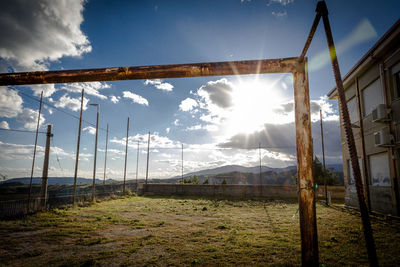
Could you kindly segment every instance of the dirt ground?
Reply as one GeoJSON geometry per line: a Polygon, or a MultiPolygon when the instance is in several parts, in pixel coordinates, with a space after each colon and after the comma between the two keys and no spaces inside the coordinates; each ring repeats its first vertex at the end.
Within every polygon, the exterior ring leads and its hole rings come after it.
{"type": "MultiPolygon", "coordinates": [[[[174,265],[225,266],[229,265],[244,266],[276,266],[301,265],[299,219],[296,213],[298,204],[290,201],[222,201],[203,199],[197,199],[142,197],[126,197],[126,198],[102,202],[86,207],[64,210],[55,210],[30,216],[22,220],[0,221],[0,266],[163,266],[174,265]]],[[[351,265],[356,266],[368,265],[360,219],[357,213],[318,205],[317,212],[320,258],[320,263],[329,266],[351,265]]],[[[384,266],[396,266],[400,261],[400,221],[373,218],[373,227],[380,264],[384,266]]]]}

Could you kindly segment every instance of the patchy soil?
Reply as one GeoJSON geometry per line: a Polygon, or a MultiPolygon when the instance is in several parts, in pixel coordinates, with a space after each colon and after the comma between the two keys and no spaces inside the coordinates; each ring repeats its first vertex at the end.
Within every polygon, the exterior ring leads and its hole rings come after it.
{"type": "MultiPolygon", "coordinates": [[[[255,266],[275,265],[300,265],[301,259],[299,224],[298,215],[294,216],[298,207],[297,203],[281,201],[221,201],[202,199],[131,197],[93,204],[92,206],[65,210],[54,210],[29,216],[24,220],[0,221],[0,266],[147,266],[190,265],[210,266],[219,265],[255,266]]],[[[317,215],[320,256],[320,263],[329,266],[353,265],[358,266],[368,265],[360,219],[357,214],[317,205],[317,215]]],[[[400,262],[400,222],[373,218],[373,226],[380,265],[393,266],[400,262]]]]}

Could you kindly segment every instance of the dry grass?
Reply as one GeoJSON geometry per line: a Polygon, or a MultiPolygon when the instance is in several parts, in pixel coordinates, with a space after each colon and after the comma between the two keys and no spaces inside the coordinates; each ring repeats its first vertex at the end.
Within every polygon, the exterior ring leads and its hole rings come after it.
{"type": "MultiPolygon", "coordinates": [[[[0,222],[0,265],[25,266],[95,266],[111,266],[204,265],[236,265],[240,266],[259,265],[300,265],[300,240],[298,216],[292,218],[297,209],[297,203],[278,201],[257,202],[253,201],[226,201],[162,198],[129,197],[95,204],[91,206],[67,210],[54,210],[50,212],[37,214],[22,220],[0,222]]],[[[320,262],[328,266],[355,265],[353,266],[367,265],[367,260],[359,217],[354,214],[318,205],[317,210],[320,256],[320,262]]],[[[374,219],[373,226],[381,265],[395,265],[400,262],[400,222],[374,219]]]]}

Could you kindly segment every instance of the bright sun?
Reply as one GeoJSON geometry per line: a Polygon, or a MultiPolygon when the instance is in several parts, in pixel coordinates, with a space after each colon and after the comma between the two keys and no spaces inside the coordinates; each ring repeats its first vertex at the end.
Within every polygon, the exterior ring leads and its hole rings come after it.
{"type": "Polygon", "coordinates": [[[273,124],[287,123],[288,118],[278,111],[280,110],[281,104],[288,101],[288,97],[285,97],[284,91],[287,87],[286,83],[281,78],[272,80],[273,79],[260,79],[257,77],[250,80],[240,80],[234,85],[232,95],[232,101],[233,105],[230,114],[228,115],[226,133],[250,133],[261,130],[265,123],[275,123],[273,124]]]}

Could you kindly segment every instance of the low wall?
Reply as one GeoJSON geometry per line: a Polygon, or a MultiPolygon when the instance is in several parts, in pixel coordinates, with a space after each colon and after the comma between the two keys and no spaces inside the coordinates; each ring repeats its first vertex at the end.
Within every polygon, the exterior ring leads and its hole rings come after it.
{"type": "MultiPolygon", "coordinates": [[[[139,184],[139,193],[146,195],[171,196],[199,196],[223,198],[259,199],[262,198],[297,198],[297,186],[282,186],[266,185],[262,186],[256,185],[206,185],[174,184],[139,184]]],[[[345,195],[344,186],[328,186],[328,192],[331,192],[331,198],[333,199],[344,200],[345,195]]],[[[317,188],[317,198],[325,199],[325,193],[324,188],[317,188]]]]}

